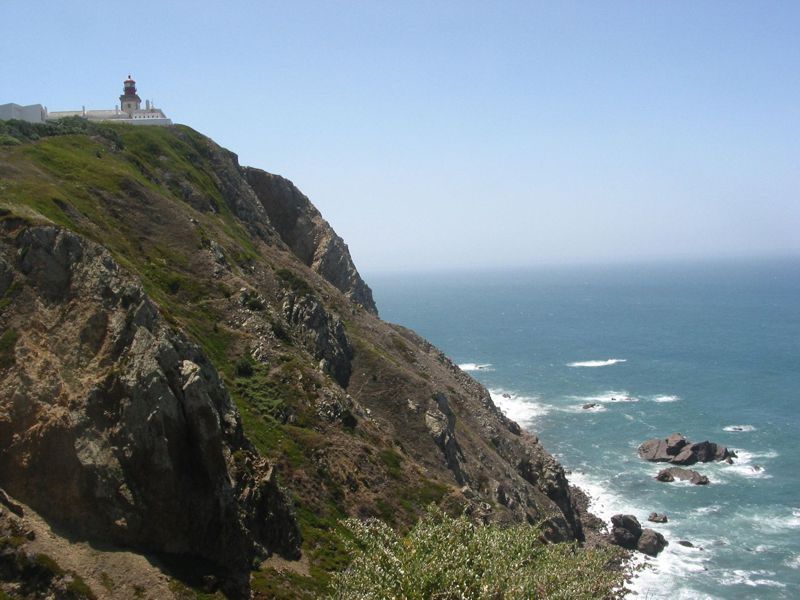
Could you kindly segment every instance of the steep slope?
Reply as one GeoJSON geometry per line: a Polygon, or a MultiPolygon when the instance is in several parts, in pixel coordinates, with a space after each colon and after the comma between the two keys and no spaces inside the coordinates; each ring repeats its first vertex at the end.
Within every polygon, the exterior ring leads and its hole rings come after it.
{"type": "Polygon", "coordinates": [[[584,539],[581,516],[562,469],[537,440],[499,412],[485,389],[414,332],[380,321],[369,289],[358,274],[345,245],[303,195],[284,178],[239,166],[234,155],[188,128],[127,128],[68,122],[46,130],[17,125],[5,130],[23,143],[0,148],[2,342],[0,352],[0,485],[76,535],[163,555],[198,556],[225,573],[227,594],[244,595],[252,558],[276,553],[295,559],[301,534],[303,560],[279,564],[270,559],[251,575],[254,594],[265,597],[300,597],[323,591],[328,574],[348,561],[339,544],[339,519],[346,516],[378,516],[401,528],[410,525],[430,501],[486,521],[543,522],[550,539],[584,539]],[[53,456],[58,457],[57,475],[46,475],[53,456]]]}

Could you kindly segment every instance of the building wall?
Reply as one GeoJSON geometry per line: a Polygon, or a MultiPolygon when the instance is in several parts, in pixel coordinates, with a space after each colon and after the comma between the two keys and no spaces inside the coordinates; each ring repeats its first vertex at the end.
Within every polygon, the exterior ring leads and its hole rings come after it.
{"type": "Polygon", "coordinates": [[[43,123],[45,120],[45,112],[42,105],[38,104],[23,106],[13,103],[0,105],[0,120],[8,120],[15,119],[35,123],[43,123]]]}

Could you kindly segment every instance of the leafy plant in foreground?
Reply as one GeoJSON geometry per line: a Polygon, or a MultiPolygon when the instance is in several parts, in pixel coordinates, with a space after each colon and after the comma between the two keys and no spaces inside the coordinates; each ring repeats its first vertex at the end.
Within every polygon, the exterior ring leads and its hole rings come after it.
{"type": "Polygon", "coordinates": [[[417,600],[429,599],[476,600],[480,599],[509,600],[543,598],[574,599],[622,598],[625,571],[614,567],[619,557],[617,548],[581,549],[574,543],[551,544],[542,540],[540,529],[526,525],[505,526],[473,524],[466,516],[453,518],[432,507],[406,536],[401,536],[378,518],[366,520],[349,519],[343,522],[351,538],[344,541],[354,558],[347,570],[334,575],[330,598],[354,600],[390,599],[417,600]]]}

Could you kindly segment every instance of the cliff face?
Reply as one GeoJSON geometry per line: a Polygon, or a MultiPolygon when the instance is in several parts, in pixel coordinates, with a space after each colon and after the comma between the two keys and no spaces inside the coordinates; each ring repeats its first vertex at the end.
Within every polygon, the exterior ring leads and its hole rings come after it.
{"type": "Polygon", "coordinates": [[[347,245],[333,230],[304,194],[285,178],[252,168],[245,168],[243,172],[248,182],[252,187],[279,235],[295,255],[306,265],[321,275],[349,298],[374,314],[378,314],[370,288],[362,279],[351,258],[347,245]]]}
{"type": "Polygon", "coordinates": [[[543,522],[551,539],[584,539],[580,513],[561,467],[532,436],[499,412],[487,390],[414,332],[379,320],[370,289],[359,276],[345,245],[305,197],[286,179],[237,165],[236,157],[188,128],[102,128],[82,134],[47,137],[0,150],[0,307],[0,486],[73,534],[147,552],[200,557],[228,573],[227,594],[245,596],[253,560],[278,553],[289,559],[305,556],[295,575],[273,569],[269,560],[251,575],[253,594],[265,597],[281,592],[297,598],[321,592],[327,572],[346,563],[336,535],[342,516],[378,516],[399,527],[411,523],[430,501],[485,521],[543,522]]]}
{"type": "Polygon", "coordinates": [[[267,463],[257,455],[244,436],[239,415],[217,373],[203,352],[178,331],[170,327],[133,277],[123,271],[106,250],[66,230],[53,227],[23,227],[9,219],[0,240],[0,294],[10,299],[4,324],[14,341],[0,389],[0,481],[5,489],[57,523],[78,533],[152,551],[199,556],[229,568],[236,575],[248,575],[246,566],[254,556],[276,551],[291,557],[299,554],[299,533],[289,501],[279,489],[267,463]]]}

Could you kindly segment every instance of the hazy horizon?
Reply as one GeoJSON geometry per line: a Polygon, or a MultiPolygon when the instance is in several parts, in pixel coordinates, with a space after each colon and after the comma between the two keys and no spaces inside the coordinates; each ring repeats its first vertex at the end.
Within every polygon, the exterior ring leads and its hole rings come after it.
{"type": "Polygon", "coordinates": [[[43,6],[32,19],[29,2],[4,2],[0,102],[41,103],[51,109],[113,108],[128,72],[137,80],[141,99],[153,99],[175,122],[187,124],[240,155],[241,163],[281,174],[296,183],[348,243],[357,266],[364,272],[510,268],[557,264],[591,264],[800,255],[800,4],[727,2],[481,3],[232,2],[223,6],[206,1],[142,2],[122,14],[97,1],[43,6]]]}

